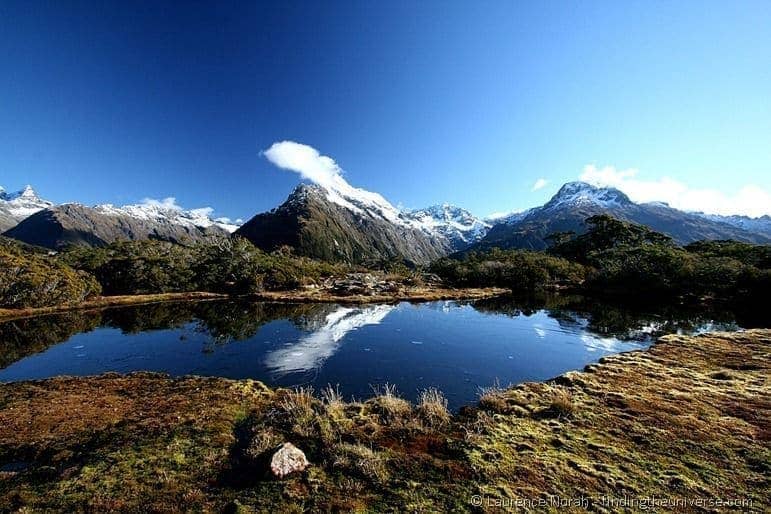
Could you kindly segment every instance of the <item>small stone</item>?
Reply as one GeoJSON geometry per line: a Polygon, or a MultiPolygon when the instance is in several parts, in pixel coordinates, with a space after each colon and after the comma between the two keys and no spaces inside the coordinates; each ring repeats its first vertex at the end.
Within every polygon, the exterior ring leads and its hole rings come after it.
{"type": "Polygon", "coordinates": [[[282,478],[294,472],[301,472],[306,469],[309,463],[303,451],[294,446],[292,443],[287,442],[282,445],[280,449],[275,452],[271,460],[271,470],[276,477],[282,478]]]}

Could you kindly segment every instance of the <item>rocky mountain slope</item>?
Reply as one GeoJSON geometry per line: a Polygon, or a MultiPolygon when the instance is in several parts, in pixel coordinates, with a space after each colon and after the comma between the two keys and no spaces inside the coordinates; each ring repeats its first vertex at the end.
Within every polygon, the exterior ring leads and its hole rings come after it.
{"type": "Polygon", "coordinates": [[[720,215],[697,213],[701,216],[712,221],[723,223],[751,232],[761,234],[771,239],[771,216],[766,215],[756,218],[751,218],[747,216],[739,215],[720,216],[720,215]]]}
{"type": "Polygon", "coordinates": [[[29,184],[24,189],[14,193],[8,193],[0,186],[0,233],[10,229],[29,216],[39,211],[53,206],[52,202],[40,198],[29,184]]]}
{"type": "Polygon", "coordinates": [[[479,243],[473,245],[471,249],[486,249],[491,247],[541,249],[547,247],[546,236],[556,232],[572,231],[580,234],[585,231],[584,219],[593,215],[606,213],[620,219],[645,225],[657,231],[670,235],[677,242],[682,244],[705,239],[732,239],[740,241],[759,243],[771,243],[771,236],[748,230],[739,225],[714,217],[708,217],[702,214],[680,211],[662,203],[635,204],[619,189],[598,187],[582,182],[566,183],[544,206],[531,209],[493,226],[479,243]]]}
{"type": "Polygon", "coordinates": [[[86,245],[101,246],[120,240],[157,239],[183,243],[218,237],[227,237],[232,226],[215,222],[201,212],[142,205],[119,208],[107,205],[92,207],[76,204],[62,204],[41,210],[31,215],[9,230],[3,235],[31,244],[54,249],[59,249],[68,245],[86,245]]]}
{"type": "Polygon", "coordinates": [[[339,187],[300,184],[281,206],[266,213],[258,214],[238,229],[235,233],[248,239],[257,246],[269,251],[284,246],[292,247],[298,254],[327,260],[357,263],[382,260],[403,259],[416,263],[426,263],[450,252],[452,248],[444,237],[432,237],[422,230],[419,224],[405,216],[380,195],[352,187],[340,179],[339,187]]]}
{"type": "MultiPolygon", "coordinates": [[[[329,260],[355,263],[399,259],[421,264],[456,251],[496,247],[542,249],[547,246],[546,236],[563,231],[584,232],[584,219],[593,215],[606,213],[623,220],[639,223],[669,235],[682,244],[703,239],[729,239],[757,243],[771,243],[771,217],[723,216],[684,212],[662,203],[635,204],[619,189],[597,187],[581,182],[567,183],[544,205],[495,219],[484,220],[457,206],[442,204],[415,210],[400,210],[376,193],[353,187],[338,175],[321,185],[300,184],[280,207],[254,217],[236,232],[265,250],[272,250],[286,245],[295,249],[299,254],[329,260]]],[[[68,244],[104,245],[117,240],[154,238],[182,242],[224,236],[237,230],[239,226],[226,219],[211,219],[211,209],[183,210],[170,199],[120,207],[107,204],[89,207],[78,204],[56,205],[39,197],[29,185],[24,190],[8,194],[0,187],[0,233],[28,243],[58,249],[68,244]]]]}
{"type": "Polygon", "coordinates": [[[493,224],[476,217],[468,211],[459,207],[445,203],[417,210],[408,211],[404,213],[405,217],[413,222],[429,236],[446,238],[453,250],[461,250],[482,239],[493,224]]]}

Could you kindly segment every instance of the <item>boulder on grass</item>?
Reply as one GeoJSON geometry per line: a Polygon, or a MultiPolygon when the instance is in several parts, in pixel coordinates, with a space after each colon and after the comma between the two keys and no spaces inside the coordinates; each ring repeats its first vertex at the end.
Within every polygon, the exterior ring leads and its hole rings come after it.
{"type": "Polygon", "coordinates": [[[294,472],[302,472],[308,467],[309,463],[303,451],[299,449],[291,443],[285,442],[274,454],[271,460],[271,470],[274,475],[279,478],[283,478],[294,472]]]}

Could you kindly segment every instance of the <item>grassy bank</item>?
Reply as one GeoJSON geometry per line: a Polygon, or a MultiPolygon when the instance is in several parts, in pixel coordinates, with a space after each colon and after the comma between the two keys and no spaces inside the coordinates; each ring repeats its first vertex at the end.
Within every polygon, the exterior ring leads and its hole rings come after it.
{"type": "Polygon", "coordinates": [[[35,307],[12,309],[6,309],[0,308],[0,321],[63,312],[103,308],[107,307],[137,305],[174,301],[224,299],[229,295],[205,292],[185,292],[183,293],[167,293],[109,296],[102,296],[85,301],[78,304],[43,307],[35,307]]]}
{"type": "Polygon", "coordinates": [[[330,302],[339,303],[364,304],[369,303],[387,303],[401,301],[412,301],[467,300],[487,298],[508,294],[509,290],[502,288],[489,287],[481,288],[452,288],[420,286],[421,287],[408,287],[392,293],[358,294],[336,294],[327,290],[314,289],[308,290],[278,291],[268,291],[252,295],[257,299],[267,301],[305,302],[322,303],[330,302]]]}
{"type": "Polygon", "coordinates": [[[364,295],[355,294],[339,295],[326,290],[305,290],[273,291],[244,295],[232,295],[204,292],[165,293],[110,296],[102,296],[85,301],[78,304],[14,309],[0,309],[0,321],[64,312],[119,306],[139,305],[163,302],[212,300],[231,298],[244,298],[260,301],[310,303],[348,303],[352,304],[385,303],[407,301],[466,300],[486,298],[506,294],[507,290],[499,288],[469,288],[455,289],[436,287],[410,287],[391,293],[383,293],[364,295]]]}
{"type": "MultiPolygon", "coordinates": [[[[390,391],[360,403],[345,403],[332,390],[312,395],[307,391],[272,390],[257,382],[192,377],[173,379],[154,374],[108,375],[92,378],[64,378],[0,385],[0,511],[21,509],[67,511],[175,511],[184,510],[301,511],[306,510],[511,511],[497,506],[499,501],[516,498],[628,496],[687,499],[746,499],[743,511],[763,512],[771,495],[771,448],[771,330],[758,330],[741,333],[664,337],[649,350],[608,357],[582,372],[571,372],[552,381],[485,391],[479,406],[464,408],[459,415],[448,417],[439,394],[429,391],[418,406],[409,404],[390,391]],[[270,478],[266,463],[274,447],[288,440],[305,451],[312,465],[305,473],[280,481],[270,478]]],[[[611,512],[625,510],[592,502],[588,509],[611,512]]],[[[715,510],[691,503],[680,510],[696,512],[715,510]]],[[[583,511],[583,505],[566,510],[583,511]]]]}

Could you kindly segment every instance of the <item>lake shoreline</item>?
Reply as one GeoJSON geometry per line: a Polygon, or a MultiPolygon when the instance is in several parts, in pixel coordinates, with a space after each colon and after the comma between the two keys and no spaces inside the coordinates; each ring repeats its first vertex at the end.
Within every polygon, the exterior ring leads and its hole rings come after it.
{"type": "Polygon", "coordinates": [[[196,377],[173,378],[155,373],[109,374],[86,378],[66,377],[1,385],[0,395],[0,509],[130,510],[149,506],[158,511],[235,509],[239,508],[278,509],[293,504],[307,510],[420,508],[427,505],[442,511],[474,511],[477,496],[493,507],[507,498],[572,497],[700,497],[742,499],[744,511],[762,512],[769,496],[767,440],[771,429],[771,329],[689,336],[665,335],[649,348],[605,357],[581,371],[568,372],[551,380],[486,391],[479,405],[463,407],[459,414],[446,418],[428,410],[427,404],[411,405],[385,393],[361,402],[344,402],[328,395],[325,401],[285,389],[272,389],[257,381],[196,377]],[[313,465],[306,471],[279,481],[269,477],[263,460],[284,440],[304,450],[313,465]]]}
{"type": "Polygon", "coordinates": [[[51,314],[123,306],[129,306],[168,302],[240,299],[259,301],[302,303],[335,303],[348,304],[393,303],[404,301],[469,300],[487,298],[508,294],[509,290],[501,288],[463,288],[459,289],[441,288],[409,288],[394,293],[365,295],[336,295],[323,290],[268,291],[251,295],[233,295],[205,292],[162,293],[131,295],[103,296],[74,305],[67,305],[14,309],[0,308],[0,322],[51,314]]]}

